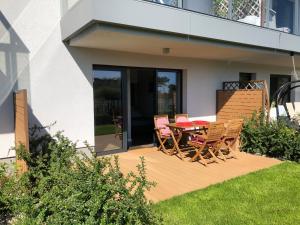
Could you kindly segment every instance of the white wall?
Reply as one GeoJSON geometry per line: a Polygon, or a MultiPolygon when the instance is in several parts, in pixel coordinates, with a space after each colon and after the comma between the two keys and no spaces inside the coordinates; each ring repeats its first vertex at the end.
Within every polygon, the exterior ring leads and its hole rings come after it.
{"type": "MultiPolygon", "coordinates": [[[[15,58],[15,64],[9,64],[0,49],[0,69],[1,89],[4,81],[10,86],[0,106],[0,159],[9,156],[9,147],[14,145],[13,122],[13,105],[11,91],[21,87],[29,89],[30,101],[30,124],[48,125],[56,121],[56,125],[51,128],[50,132],[54,133],[59,130],[64,130],[66,135],[74,141],[78,141],[78,147],[84,147],[82,142],[86,140],[93,146],[94,138],[92,71],[92,64],[147,67],[183,69],[186,75],[184,81],[185,85],[184,90],[184,104],[190,116],[213,120],[215,116],[216,105],[216,90],[222,88],[222,81],[237,80],[240,72],[251,72],[257,74],[257,79],[268,79],[270,73],[283,74],[291,74],[291,68],[280,68],[263,66],[236,64],[232,63],[182,58],[173,58],[165,56],[152,56],[83,48],[67,47],[61,42],[60,17],[60,0],[32,0],[22,1],[23,8],[14,7],[16,1],[7,0],[1,1],[0,6],[5,17],[13,28],[12,33],[19,44],[17,50],[21,51],[15,58]],[[16,78],[23,82],[16,83],[16,78]]],[[[7,54],[12,54],[10,47],[7,54]]]]}
{"type": "Polygon", "coordinates": [[[41,65],[47,63],[47,58],[39,58],[39,54],[40,50],[45,43],[55,27],[59,27],[60,17],[60,0],[46,0],[42,1],[38,0],[1,0],[0,5],[0,86],[0,158],[14,156],[14,152],[8,149],[14,145],[14,128],[13,91],[19,90],[24,88],[28,90],[28,98],[30,111],[32,107],[31,100],[31,78],[39,75],[35,74],[30,70],[36,66],[35,62],[41,65]]]}

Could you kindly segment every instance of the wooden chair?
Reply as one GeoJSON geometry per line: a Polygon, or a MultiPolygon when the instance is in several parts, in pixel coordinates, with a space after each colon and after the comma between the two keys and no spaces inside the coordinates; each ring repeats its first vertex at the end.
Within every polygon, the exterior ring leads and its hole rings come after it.
{"type": "Polygon", "coordinates": [[[118,137],[121,141],[122,139],[123,133],[122,129],[123,131],[123,124],[122,117],[118,116],[120,117],[116,117],[114,111],[113,114],[113,121],[112,119],[114,126],[115,134],[115,138],[117,138],[118,137]]]}
{"type": "Polygon", "coordinates": [[[202,135],[192,134],[192,139],[188,143],[195,148],[196,152],[195,154],[190,161],[194,161],[198,158],[200,158],[200,162],[206,166],[208,165],[206,164],[213,162],[217,162],[217,159],[216,154],[220,154],[224,159],[224,157],[220,151],[220,148],[222,143],[222,139],[224,135],[225,131],[224,123],[220,122],[214,122],[209,124],[208,128],[207,133],[206,135],[202,135]]]}
{"type": "Polygon", "coordinates": [[[222,140],[222,146],[220,149],[220,151],[225,158],[226,159],[233,158],[237,158],[236,154],[235,153],[234,146],[239,138],[240,134],[242,130],[244,120],[242,119],[229,120],[226,129],[225,134],[222,140]]]}
{"type": "Polygon", "coordinates": [[[189,118],[188,114],[176,114],[175,117],[175,123],[188,122],[189,122],[189,118]]]}
{"type": "Polygon", "coordinates": [[[171,149],[167,149],[166,146],[166,142],[171,139],[171,131],[169,127],[167,125],[169,124],[169,120],[168,115],[155,115],[154,118],[155,132],[157,137],[160,144],[160,145],[158,148],[159,152],[161,150],[166,153],[169,154],[171,149]]]}

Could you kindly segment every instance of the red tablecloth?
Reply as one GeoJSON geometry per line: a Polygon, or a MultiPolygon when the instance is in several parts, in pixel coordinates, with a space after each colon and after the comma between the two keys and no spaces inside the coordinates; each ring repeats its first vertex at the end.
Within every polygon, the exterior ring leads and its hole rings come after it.
{"type": "Polygon", "coordinates": [[[187,122],[180,122],[176,123],[176,126],[181,127],[183,127],[187,128],[195,126],[206,126],[210,123],[208,121],[198,120],[197,121],[187,122]]]}
{"type": "Polygon", "coordinates": [[[194,123],[195,125],[204,126],[208,125],[210,123],[207,121],[201,120],[198,120],[194,121],[194,123]]]}
{"type": "Polygon", "coordinates": [[[180,122],[176,123],[176,126],[190,128],[188,127],[193,127],[194,126],[193,122],[180,122]]]}

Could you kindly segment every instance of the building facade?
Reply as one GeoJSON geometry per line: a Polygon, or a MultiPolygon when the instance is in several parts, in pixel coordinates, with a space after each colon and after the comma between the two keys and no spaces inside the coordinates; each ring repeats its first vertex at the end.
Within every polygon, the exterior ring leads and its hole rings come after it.
{"type": "MultiPolygon", "coordinates": [[[[171,1],[117,0],[2,0],[0,6],[0,159],[14,157],[15,153],[9,150],[14,144],[14,109],[13,94],[16,90],[27,89],[30,125],[46,126],[55,123],[47,132],[53,133],[61,131],[72,140],[77,142],[78,148],[85,148],[84,141],[95,147],[97,151],[114,151],[153,143],[153,115],[162,114],[187,113],[194,118],[212,121],[216,119],[216,90],[221,89],[223,81],[230,81],[254,79],[267,81],[271,94],[285,81],[298,79],[295,73],[300,68],[300,11],[299,0],[274,0],[262,1],[258,0],[218,1],[175,0],[171,1]]],[[[300,93],[294,92],[291,96],[291,101],[299,101],[300,93]]]]}

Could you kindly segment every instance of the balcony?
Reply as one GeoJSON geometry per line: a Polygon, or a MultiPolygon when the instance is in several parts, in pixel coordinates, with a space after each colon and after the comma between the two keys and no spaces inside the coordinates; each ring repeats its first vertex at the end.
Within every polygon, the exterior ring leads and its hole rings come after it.
{"type": "MultiPolygon", "coordinates": [[[[299,0],[275,0],[271,1],[248,0],[154,0],[104,0],[62,0],[63,14],[61,21],[62,40],[66,42],[71,46],[129,52],[156,55],[161,55],[163,47],[172,49],[170,56],[216,59],[221,60],[227,59],[228,55],[235,54],[232,59],[253,58],[254,50],[266,50],[268,55],[279,54],[288,55],[292,52],[300,53],[300,36],[293,34],[298,34],[298,16],[299,0]],[[289,9],[295,12],[289,13],[289,9]]],[[[274,59],[265,56],[256,58],[254,63],[265,62],[269,60],[274,64],[274,59]]],[[[285,63],[287,67],[290,62],[285,63]]]]}
{"type": "Polygon", "coordinates": [[[299,0],[200,0],[202,1],[194,0],[145,0],[148,1],[183,9],[214,16],[249,24],[268,28],[282,32],[300,35],[299,20],[299,0]]]}

